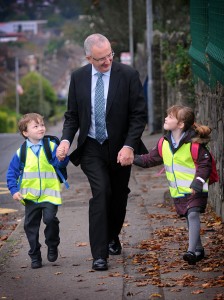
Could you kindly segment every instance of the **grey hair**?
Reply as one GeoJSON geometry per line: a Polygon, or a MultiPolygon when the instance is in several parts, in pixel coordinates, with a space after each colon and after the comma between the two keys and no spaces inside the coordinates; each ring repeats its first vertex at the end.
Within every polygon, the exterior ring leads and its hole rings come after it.
{"type": "Polygon", "coordinates": [[[91,55],[91,51],[93,46],[96,45],[99,47],[101,47],[101,45],[106,43],[106,42],[110,44],[109,40],[104,36],[100,34],[96,33],[97,34],[93,34],[87,37],[84,42],[84,49],[86,56],[90,56],[91,55]]]}

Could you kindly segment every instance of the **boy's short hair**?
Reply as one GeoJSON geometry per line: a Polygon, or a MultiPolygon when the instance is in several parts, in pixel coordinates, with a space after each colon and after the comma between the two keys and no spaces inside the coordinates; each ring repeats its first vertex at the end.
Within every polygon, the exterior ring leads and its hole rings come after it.
{"type": "Polygon", "coordinates": [[[27,131],[27,127],[28,123],[32,122],[30,121],[36,121],[34,122],[39,123],[43,121],[44,117],[37,113],[29,113],[24,115],[23,115],[21,119],[19,120],[18,124],[18,128],[22,136],[25,137],[23,134],[23,131],[27,131]]]}

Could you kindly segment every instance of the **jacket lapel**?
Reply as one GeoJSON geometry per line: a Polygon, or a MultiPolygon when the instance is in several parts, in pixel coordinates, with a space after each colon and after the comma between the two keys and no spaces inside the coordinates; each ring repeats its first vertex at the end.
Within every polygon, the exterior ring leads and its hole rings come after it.
{"type": "Polygon", "coordinates": [[[119,65],[118,65],[114,62],[113,62],[111,70],[109,86],[107,101],[106,114],[108,114],[112,104],[113,100],[115,96],[118,85],[120,78],[121,75],[119,71],[119,65]]]}
{"type": "Polygon", "coordinates": [[[91,115],[91,69],[91,64],[88,64],[86,67],[84,74],[84,76],[82,80],[80,80],[80,84],[82,81],[84,84],[81,88],[83,94],[82,98],[85,103],[84,107],[86,107],[87,116],[90,121],[91,115]]]}

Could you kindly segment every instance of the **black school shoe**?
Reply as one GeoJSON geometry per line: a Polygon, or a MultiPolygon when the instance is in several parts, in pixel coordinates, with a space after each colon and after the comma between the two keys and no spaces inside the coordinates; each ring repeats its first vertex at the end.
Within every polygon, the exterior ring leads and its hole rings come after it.
{"type": "Polygon", "coordinates": [[[56,247],[48,247],[48,249],[47,258],[49,262],[55,262],[57,260],[58,256],[58,248],[56,247]]]}
{"type": "Polygon", "coordinates": [[[198,255],[196,254],[196,261],[198,262],[202,260],[203,258],[204,260],[205,254],[204,249],[197,250],[196,248],[196,253],[199,253],[198,255]]]}
{"type": "Polygon", "coordinates": [[[33,258],[31,262],[31,268],[33,269],[37,269],[42,267],[42,261],[41,257],[39,258],[33,258]]]}
{"type": "Polygon", "coordinates": [[[187,261],[189,265],[195,265],[197,261],[197,257],[196,257],[195,253],[191,252],[192,251],[187,251],[183,256],[184,261],[187,261]]]}
{"type": "Polygon", "coordinates": [[[108,266],[107,259],[103,258],[99,258],[97,259],[93,259],[92,269],[98,271],[103,271],[108,270],[108,266]]]}

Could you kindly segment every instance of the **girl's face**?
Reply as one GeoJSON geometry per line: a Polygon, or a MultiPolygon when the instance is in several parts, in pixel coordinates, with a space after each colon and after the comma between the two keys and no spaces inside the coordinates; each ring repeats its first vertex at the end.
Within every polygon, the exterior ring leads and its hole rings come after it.
{"type": "Polygon", "coordinates": [[[44,137],[46,130],[45,126],[43,122],[44,121],[38,120],[38,124],[37,122],[33,120],[27,124],[27,130],[25,131],[23,131],[23,135],[30,140],[33,144],[36,144],[44,137]]]}
{"type": "Polygon", "coordinates": [[[179,122],[176,117],[171,114],[170,115],[169,113],[165,119],[164,125],[164,129],[170,131],[174,131],[178,129],[182,129],[184,128],[184,124],[183,122],[179,122]]]}

